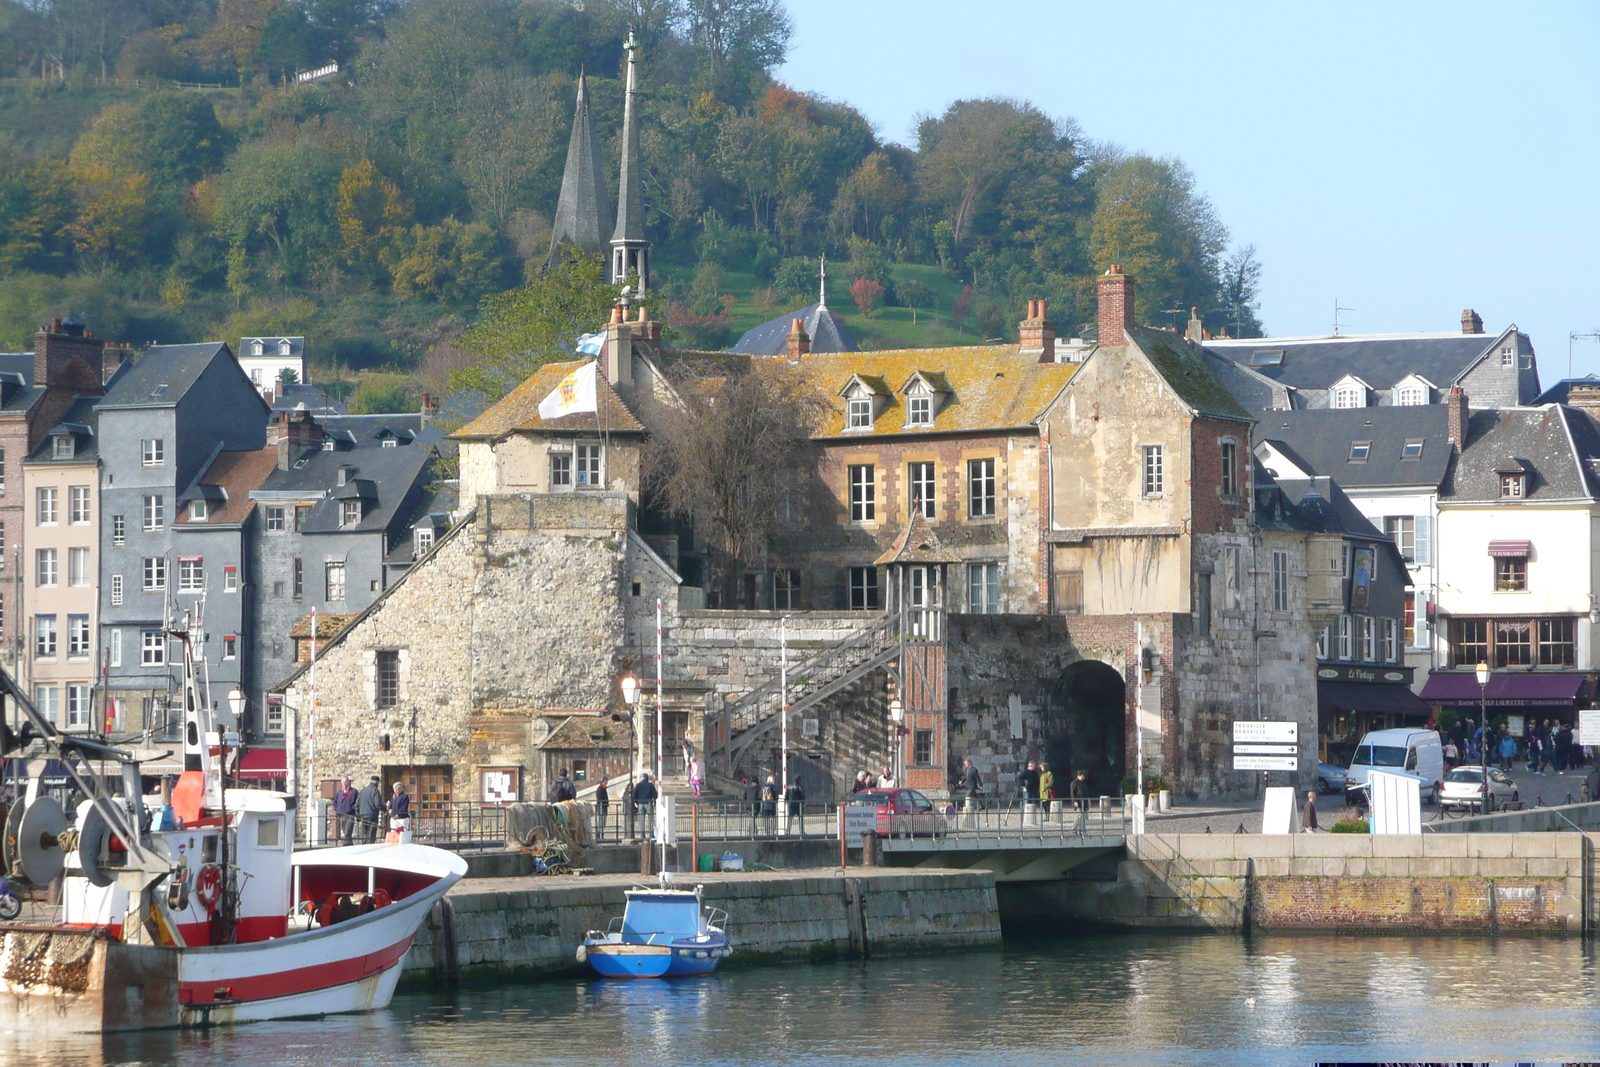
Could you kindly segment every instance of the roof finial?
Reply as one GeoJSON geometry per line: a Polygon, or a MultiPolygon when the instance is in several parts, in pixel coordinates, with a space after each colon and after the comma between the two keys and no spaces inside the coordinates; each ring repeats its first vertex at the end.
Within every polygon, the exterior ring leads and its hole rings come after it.
{"type": "Polygon", "coordinates": [[[819,288],[819,309],[826,309],[826,256],[824,251],[820,257],[819,288]]]}

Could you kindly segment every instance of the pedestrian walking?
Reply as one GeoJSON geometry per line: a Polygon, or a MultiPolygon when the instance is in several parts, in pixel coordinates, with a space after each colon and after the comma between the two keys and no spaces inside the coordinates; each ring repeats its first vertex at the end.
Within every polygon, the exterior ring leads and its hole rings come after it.
{"type": "Polygon", "coordinates": [[[750,829],[752,837],[758,833],[758,822],[761,806],[761,787],[758,781],[749,778],[745,781],[744,794],[744,799],[749,808],[751,820],[750,829]]]}
{"type": "Polygon", "coordinates": [[[1084,830],[1086,825],[1088,788],[1085,771],[1079,770],[1075,775],[1069,787],[1069,793],[1072,805],[1077,809],[1076,831],[1081,834],[1084,830]]]}
{"type": "Polygon", "coordinates": [[[980,775],[970,759],[963,759],[963,765],[961,787],[965,792],[970,807],[981,792],[982,784],[980,775]]]}
{"type": "Polygon", "coordinates": [[[605,839],[610,802],[608,786],[610,776],[602,774],[596,789],[594,798],[597,821],[597,839],[605,839]]]}
{"type": "Polygon", "coordinates": [[[772,834],[776,832],[776,823],[777,803],[779,799],[779,791],[773,776],[769,775],[761,795],[761,811],[765,821],[767,833],[772,834]]]}
{"type": "Polygon", "coordinates": [[[637,810],[637,800],[635,795],[637,786],[631,773],[624,788],[622,796],[626,838],[630,841],[637,840],[636,828],[637,810]]]}
{"type": "Polygon", "coordinates": [[[869,788],[868,777],[866,771],[859,771],[851,788],[851,794],[853,795],[869,788]]]}
{"type": "Polygon", "coordinates": [[[1541,760],[1541,756],[1545,743],[1536,731],[1530,731],[1527,738],[1527,768],[1530,774],[1536,774],[1541,760]]]}
{"type": "Polygon", "coordinates": [[[367,785],[357,794],[356,811],[363,843],[370,844],[376,842],[385,805],[380,788],[378,775],[372,775],[367,785]]]}
{"type": "Polygon", "coordinates": [[[642,824],[642,836],[655,840],[654,814],[659,793],[659,789],[648,773],[642,773],[639,781],[634,788],[634,799],[638,818],[642,824]]]}
{"type": "Polygon", "coordinates": [[[550,802],[554,803],[575,800],[576,796],[575,786],[571,779],[567,768],[563,767],[559,770],[557,779],[551,783],[548,792],[550,802]]]}
{"type": "Polygon", "coordinates": [[[1302,814],[1302,833],[1315,833],[1318,828],[1316,802],[1316,794],[1314,790],[1307,790],[1306,797],[1302,814]]]}
{"type": "Polygon", "coordinates": [[[1556,746],[1557,773],[1564,773],[1569,769],[1573,769],[1576,765],[1572,757],[1573,749],[1573,734],[1570,724],[1561,724],[1557,737],[1556,746]]]}
{"type": "Polygon", "coordinates": [[[1508,773],[1512,770],[1512,763],[1517,750],[1516,740],[1507,732],[1500,741],[1499,754],[1501,758],[1504,771],[1508,773]]]}
{"type": "Polygon", "coordinates": [[[787,806],[787,811],[791,832],[796,832],[804,837],[803,806],[805,799],[805,793],[802,783],[797,779],[792,779],[785,791],[785,799],[787,806]]]}
{"type": "Polygon", "coordinates": [[[1040,776],[1035,760],[1026,762],[1025,768],[1018,776],[1018,786],[1021,799],[1022,817],[1025,822],[1037,812],[1039,796],[1040,776]]]}
{"type": "Polygon", "coordinates": [[[1044,815],[1048,820],[1055,795],[1055,789],[1054,776],[1046,762],[1040,762],[1039,767],[1039,789],[1044,815]]]}
{"type": "Polygon", "coordinates": [[[698,758],[694,758],[689,761],[689,782],[693,796],[697,798],[702,795],[703,781],[703,767],[698,758]]]}
{"type": "Polygon", "coordinates": [[[411,836],[411,818],[410,807],[411,799],[400,779],[393,782],[393,793],[389,801],[390,830],[398,835],[400,843],[409,843],[411,836]]]}
{"type": "Polygon", "coordinates": [[[337,839],[340,844],[348,846],[354,844],[354,835],[358,792],[353,788],[351,780],[348,776],[344,776],[333,798],[333,810],[336,816],[337,828],[337,839]]]}
{"type": "Polygon", "coordinates": [[[1446,771],[1452,770],[1459,763],[1460,753],[1455,740],[1452,736],[1447,741],[1443,750],[1443,757],[1446,771]]]}

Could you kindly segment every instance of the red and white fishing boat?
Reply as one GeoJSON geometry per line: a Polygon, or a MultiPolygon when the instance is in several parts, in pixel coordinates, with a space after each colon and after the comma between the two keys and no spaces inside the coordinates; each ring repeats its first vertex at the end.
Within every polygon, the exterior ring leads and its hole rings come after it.
{"type": "Polygon", "coordinates": [[[47,923],[0,923],[0,1029],[88,1032],[198,1026],[374,1010],[388,1006],[416,932],[433,906],[467,870],[459,855],[409,842],[293,851],[294,798],[281,793],[223,787],[229,737],[215,722],[195,677],[186,626],[172,632],[184,649],[185,766],[175,788],[141,796],[139,766],[132,756],[101,740],[61,734],[38,714],[8,674],[0,670],[0,688],[25,718],[20,736],[0,724],[0,755],[38,745],[68,768],[85,800],[72,818],[33,781],[6,820],[3,851],[6,868],[42,885],[64,874],[61,919],[47,923]],[[114,766],[110,775],[91,771],[96,766],[114,766]]]}

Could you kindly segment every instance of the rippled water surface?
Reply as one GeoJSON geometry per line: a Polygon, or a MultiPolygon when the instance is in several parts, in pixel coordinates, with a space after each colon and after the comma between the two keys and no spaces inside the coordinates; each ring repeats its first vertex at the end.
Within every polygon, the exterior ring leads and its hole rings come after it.
{"type": "Polygon", "coordinates": [[[0,1062],[37,1065],[126,1064],[458,1067],[609,1062],[620,1064],[1014,1064],[1301,1063],[1402,1058],[1563,1060],[1600,1054],[1600,997],[1594,964],[1577,939],[1360,938],[1121,935],[1052,940],[1012,939],[1003,951],[845,963],[730,968],[706,979],[636,983],[563,980],[397,997],[390,1010],[375,1015],[265,1024],[215,1032],[51,1041],[0,1036],[0,1062]]]}

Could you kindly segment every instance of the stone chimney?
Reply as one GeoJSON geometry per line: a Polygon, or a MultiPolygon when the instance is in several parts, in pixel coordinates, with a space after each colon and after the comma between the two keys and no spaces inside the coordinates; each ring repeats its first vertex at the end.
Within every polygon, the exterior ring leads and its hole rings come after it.
{"type": "Polygon", "coordinates": [[[601,351],[602,361],[601,368],[611,386],[631,386],[633,382],[633,348],[634,324],[628,320],[626,311],[620,301],[614,306],[611,320],[605,327],[601,351]]]}
{"type": "Polygon", "coordinates": [[[268,428],[268,442],[277,446],[277,470],[289,470],[297,457],[306,449],[320,447],[324,436],[323,430],[309,411],[302,409],[281,412],[268,428]]]}
{"type": "Polygon", "coordinates": [[[1469,417],[1468,399],[1461,387],[1455,386],[1450,389],[1446,397],[1448,438],[1459,450],[1464,447],[1469,417]]]}
{"type": "Polygon", "coordinates": [[[797,317],[792,320],[791,330],[786,337],[786,355],[791,360],[796,360],[810,352],[811,339],[805,330],[803,320],[797,317]]]}
{"type": "Polygon", "coordinates": [[[96,338],[79,323],[53,318],[47,327],[35,334],[33,384],[38,387],[57,384],[63,371],[74,357],[82,360],[97,381],[104,381],[103,358],[104,341],[96,338]]]}
{"type": "Polygon", "coordinates": [[[1600,380],[1586,379],[1586,380],[1569,382],[1566,405],[1583,412],[1600,424],[1600,380]]]}
{"type": "Polygon", "coordinates": [[[133,357],[132,349],[129,345],[115,344],[106,344],[103,350],[102,369],[102,383],[109,380],[124,363],[130,361],[133,357]]]}
{"type": "Polygon", "coordinates": [[[1188,321],[1185,335],[1188,340],[1199,343],[1206,339],[1203,321],[1199,315],[1197,307],[1191,306],[1191,318],[1188,321]]]}
{"type": "Polygon", "coordinates": [[[438,398],[425,390],[422,395],[420,407],[420,425],[426,427],[437,415],[439,408],[438,398]]]}
{"type": "Polygon", "coordinates": [[[1484,332],[1482,318],[1471,308],[1462,310],[1460,321],[1462,334],[1480,334],[1484,332]]]}
{"type": "Polygon", "coordinates": [[[1134,279],[1124,274],[1120,265],[1112,265],[1098,280],[1098,343],[1103,346],[1127,344],[1127,328],[1134,325],[1134,279]]]}
{"type": "Polygon", "coordinates": [[[1039,363],[1055,363],[1055,325],[1047,319],[1047,299],[1028,300],[1026,319],[1019,324],[1020,351],[1025,355],[1037,354],[1039,363]]]}
{"type": "Polygon", "coordinates": [[[638,314],[635,325],[634,332],[635,339],[644,341],[649,345],[652,355],[658,354],[661,346],[661,323],[649,318],[647,307],[641,304],[638,308],[638,314]]]}

